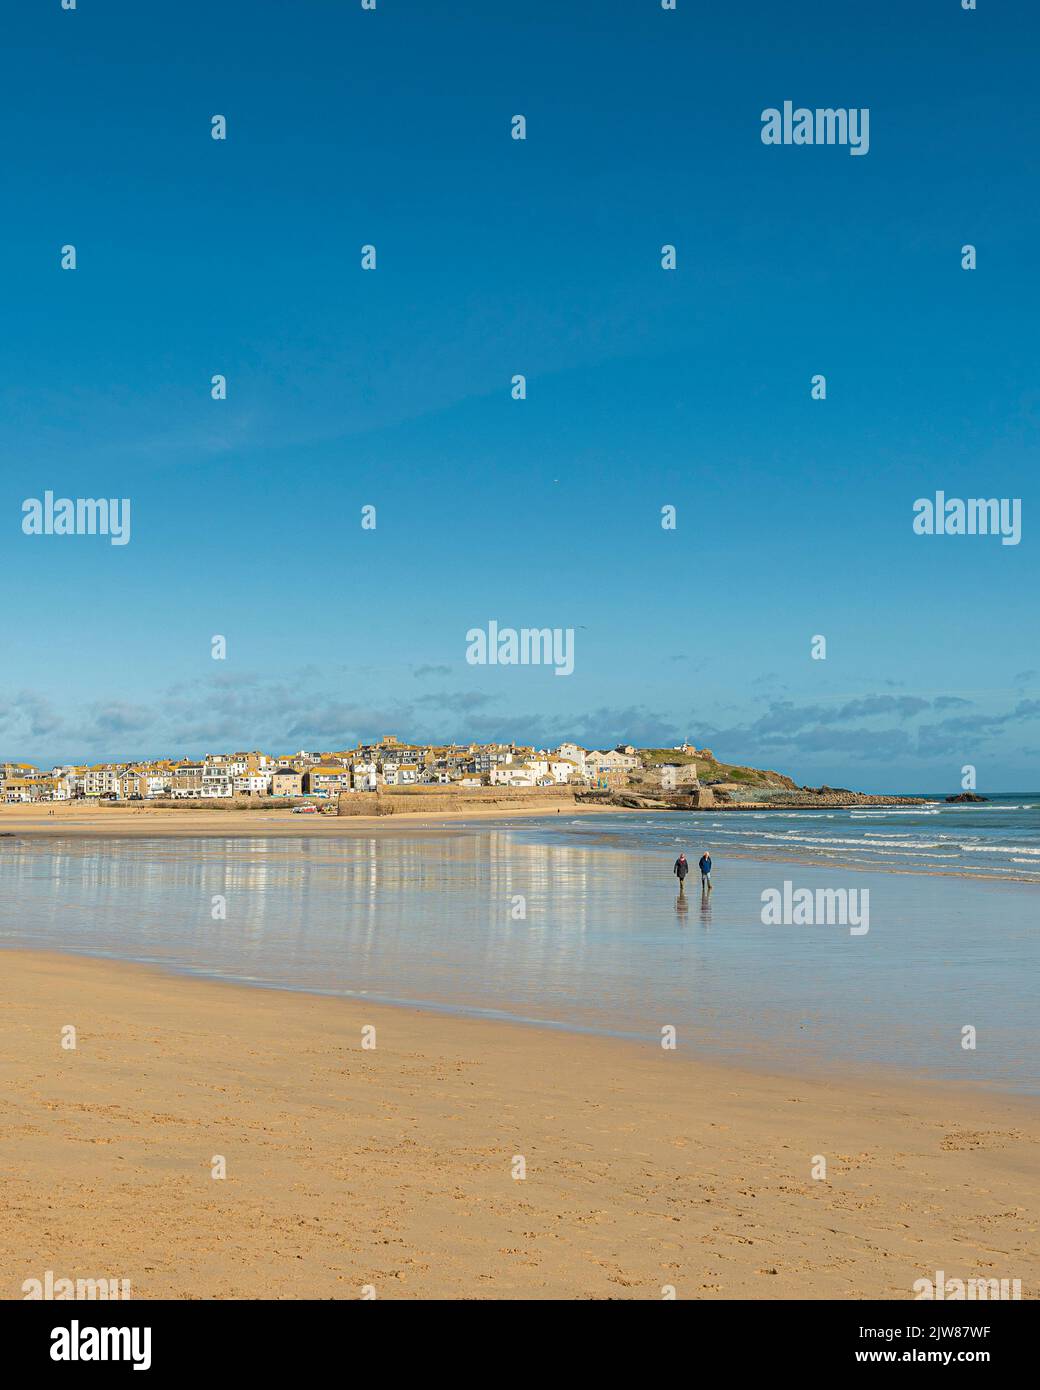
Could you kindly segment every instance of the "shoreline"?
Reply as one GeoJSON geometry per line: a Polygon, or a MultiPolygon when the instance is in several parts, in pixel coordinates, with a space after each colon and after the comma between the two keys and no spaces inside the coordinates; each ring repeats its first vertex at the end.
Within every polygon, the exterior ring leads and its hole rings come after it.
{"type": "MultiPolygon", "coordinates": [[[[71,839],[222,838],[230,840],[268,836],[276,838],[350,838],[425,833],[462,828],[468,823],[534,817],[571,816],[710,815],[712,810],[673,810],[668,812],[600,805],[576,804],[561,808],[556,801],[534,806],[473,808],[462,811],[412,812],[383,816],[292,816],[292,812],[262,811],[132,810],[99,811],[89,808],[43,817],[20,805],[0,807],[0,854],[6,839],[12,841],[67,837],[71,839]]],[[[829,858],[739,849],[726,849],[728,859],[766,863],[787,863],[816,868],[849,868],[865,872],[962,879],[977,882],[1036,885],[1037,879],[1023,876],[862,863],[849,858],[829,858]]]]}
{"type": "Polygon", "coordinates": [[[22,833],[39,835],[180,834],[228,836],[262,833],[279,834],[349,834],[354,827],[369,831],[374,827],[452,824],[464,821],[536,816],[655,815],[681,814],[699,817],[721,813],[784,811],[790,813],[853,809],[864,803],[878,807],[904,804],[898,796],[885,801],[786,805],[723,803],[714,807],[646,807],[571,800],[559,796],[488,804],[477,801],[460,809],[403,811],[379,815],[336,815],[319,813],[295,816],[290,807],[263,810],[244,807],[218,810],[202,809],[197,801],[177,808],[115,803],[105,809],[80,802],[0,804],[0,836],[22,833]]]}
{"type": "Polygon", "coordinates": [[[1030,1216],[1040,1113],[1028,1099],[934,1083],[792,1076],[694,1060],[656,1045],[341,998],[203,980],[124,962],[47,952],[6,949],[0,1015],[10,1197],[0,1216],[2,1296],[18,1299],[22,1280],[43,1275],[130,1278],[135,1297],[356,1297],[371,1283],[381,1298],[658,1298],[667,1283],[683,1298],[912,1298],[913,1281],[943,1268],[953,1277],[1021,1278],[1024,1298],[1036,1297],[1040,1267],[1030,1216]],[[76,1051],[60,1048],[60,1029],[77,1027],[76,1051]],[[825,1182],[809,1175],[816,1154],[828,1159],[825,1182]],[[225,1181],[209,1176],[217,1153],[228,1163],[225,1181]],[[376,1027],[377,1048],[360,1046],[365,1025],[376,1027]],[[511,1175],[518,1154],[528,1165],[523,1182],[511,1175]]]}
{"type": "MultiPolygon", "coordinates": [[[[63,958],[121,970],[125,967],[177,981],[222,987],[233,990],[320,1000],[362,1008],[370,1012],[406,1013],[430,1020],[458,1021],[499,1028],[603,1041],[640,1050],[659,1046],[658,1037],[575,1021],[517,1014],[465,1003],[390,996],[372,991],[347,991],[212,971],[149,958],[94,952],[73,946],[11,945],[0,940],[0,962],[11,957],[63,958]]],[[[911,1067],[873,1061],[859,1062],[844,1054],[827,1063],[784,1050],[773,1040],[760,1039],[754,1047],[743,1050],[728,1049],[702,1058],[687,1047],[677,1048],[677,1055],[684,1063],[720,1070],[734,1078],[767,1076],[778,1082],[801,1080],[827,1085],[850,1085],[861,1089],[924,1090],[932,1093],[1012,1102],[1035,1108],[1040,1118],[1040,1090],[1020,1089],[991,1080],[954,1080],[929,1073],[925,1067],[911,1067]]]]}

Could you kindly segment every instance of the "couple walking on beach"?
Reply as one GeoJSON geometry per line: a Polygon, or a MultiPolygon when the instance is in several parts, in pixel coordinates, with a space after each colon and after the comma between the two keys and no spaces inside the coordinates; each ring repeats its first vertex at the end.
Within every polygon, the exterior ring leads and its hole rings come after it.
{"type": "MultiPolygon", "coordinates": [[[[698,864],[701,875],[702,891],[707,892],[712,891],[711,875],[712,863],[710,852],[706,848],[698,864]]],[[[685,880],[689,872],[690,866],[685,854],[681,852],[672,870],[679,880],[680,896],[685,892],[685,880]]]]}

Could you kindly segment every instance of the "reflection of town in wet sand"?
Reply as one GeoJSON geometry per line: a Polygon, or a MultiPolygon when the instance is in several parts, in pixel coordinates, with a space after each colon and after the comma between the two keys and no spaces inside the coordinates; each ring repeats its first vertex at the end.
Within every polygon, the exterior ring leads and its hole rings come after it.
{"type": "MultiPolygon", "coordinates": [[[[664,1023],[676,1026],[680,1048],[709,1057],[767,1059],[775,1066],[876,1063],[1033,1090],[1039,1089],[1030,1061],[1028,988],[1036,966],[1030,886],[927,876],[871,874],[872,931],[860,940],[831,927],[763,926],[760,892],[783,879],[780,865],[716,857],[713,895],[690,882],[677,898],[669,855],[621,849],[615,836],[574,836],[528,822],[431,828],[428,833],[330,838],[6,840],[1,849],[0,939],[5,945],[52,948],[134,960],[215,978],[652,1039],[664,1023]],[[966,1053],[949,1042],[965,1020],[962,993],[969,987],[973,1025],[986,1037],[986,1049],[966,1053]]],[[[835,867],[806,867],[800,874],[809,887],[847,881],[835,867]]]]}

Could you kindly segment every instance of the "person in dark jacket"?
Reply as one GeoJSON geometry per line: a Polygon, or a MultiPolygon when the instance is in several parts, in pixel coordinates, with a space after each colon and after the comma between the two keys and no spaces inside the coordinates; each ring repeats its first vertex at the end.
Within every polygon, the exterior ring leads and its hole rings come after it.
{"type": "Polygon", "coordinates": [[[699,862],[699,867],[701,874],[702,886],[702,890],[711,891],[712,887],[711,879],[712,863],[709,850],[705,850],[699,862]]]}
{"type": "Polygon", "coordinates": [[[689,872],[689,863],[684,853],[680,853],[673,868],[673,872],[679,878],[679,888],[681,896],[684,892],[685,879],[689,872]]]}

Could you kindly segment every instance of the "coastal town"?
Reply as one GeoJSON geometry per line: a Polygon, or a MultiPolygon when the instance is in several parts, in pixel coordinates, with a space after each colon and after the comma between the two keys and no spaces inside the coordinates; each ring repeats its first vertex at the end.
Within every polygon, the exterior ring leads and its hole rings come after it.
{"type": "MultiPolygon", "coordinates": [[[[544,788],[571,784],[583,788],[617,788],[642,769],[645,760],[631,744],[601,751],[566,742],[549,751],[511,743],[452,745],[410,744],[388,734],[376,742],[341,751],[303,751],[277,756],[258,751],[212,753],[203,757],[56,766],[46,770],[23,762],[0,762],[0,801],[5,803],[66,802],[85,799],[103,801],[229,800],[333,800],[342,793],[425,786],[544,788]]],[[[660,786],[697,786],[697,750],[686,743],[677,749],[673,771],[657,774],[660,786]]]]}
{"type": "MultiPolygon", "coordinates": [[[[687,741],[670,748],[638,747],[625,743],[606,749],[590,749],[571,741],[547,750],[516,743],[418,744],[389,735],[340,751],[300,751],[276,756],[258,750],[210,753],[205,756],[60,765],[45,769],[26,762],[0,761],[0,806],[53,803],[76,807],[121,805],[176,809],[203,803],[202,808],[244,811],[283,808],[357,815],[461,809],[467,806],[523,803],[532,806],[561,801],[639,810],[700,809],[756,810],[864,805],[918,805],[920,797],[872,794],[827,786],[800,785],[783,773],[719,761],[711,749],[687,741]]],[[[948,800],[985,800],[965,793],[948,800]]]]}

